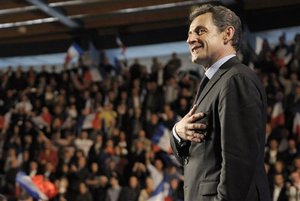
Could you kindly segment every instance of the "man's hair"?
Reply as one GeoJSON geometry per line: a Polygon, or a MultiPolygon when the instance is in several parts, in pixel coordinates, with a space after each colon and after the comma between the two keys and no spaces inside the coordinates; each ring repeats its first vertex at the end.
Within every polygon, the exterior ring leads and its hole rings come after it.
{"type": "Polygon", "coordinates": [[[196,18],[201,15],[207,13],[211,13],[212,15],[213,22],[218,28],[220,32],[224,31],[228,26],[230,26],[234,27],[235,31],[232,40],[232,45],[235,49],[237,52],[239,49],[242,32],[241,21],[239,17],[232,11],[229,9],[225,7],[220,5],[204,4],[192,10],[189,17],[190,23],[196,18]]]}

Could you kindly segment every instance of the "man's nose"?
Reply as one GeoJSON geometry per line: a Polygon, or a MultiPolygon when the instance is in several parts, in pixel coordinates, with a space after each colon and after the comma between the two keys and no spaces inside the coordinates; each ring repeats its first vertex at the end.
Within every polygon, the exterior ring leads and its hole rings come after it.
{"type": "Polygon", "coordinates": [[[189,44],[191,44],[195,42],[196,41],[196,37],[192,34],[189,34],[187,40],[185,41],[189,44]]]}

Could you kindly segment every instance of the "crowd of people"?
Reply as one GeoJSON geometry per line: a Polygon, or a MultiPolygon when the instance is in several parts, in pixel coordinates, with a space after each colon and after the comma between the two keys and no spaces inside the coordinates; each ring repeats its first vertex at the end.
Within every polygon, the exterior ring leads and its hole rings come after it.
{"type": "MultiPolygon", "coordinates": [[[[56,187],[49,196],[51,200],[112,201],[146,201],[157,195],[157,190],[163,184],[165,201],[183,201],[182,185],[184,178],[180,166],[174,161],[167,145],[157,144],[157,133],[163,129],[170,132],[175,122],[189,111],[201,77],[195,73],[177,73],[183,66],[175,52],[166,64],[162,64],[158,58],[154,58],[150,73],[137,59],[132,65],[119,68],[109,63],[104,54],[97,69],[103,79],[95,81],[88,66],[80,59],[78,66],[70,68],[66,66],[59,72],[54,65],[50,70],[43,66],[40,71],[31,68],[25,71],[22,67],[0,70],[0,173],[2,177],[0,192],[12,200],[23,197],[29,196],[15,179],[21,170],[32,179],[39,175],[56,187]]],[[[273,49],[265,39],[261,51],[258,55],[248,52],[243,54],[243,61],[247,64],[252,63],[264,86],[268,97],[268,123],[266,127],[265,167],[268,174],[271,192],[274,201],[292,201],[300,199],[300,129],[296,115],[300,112],[300,37],[298,33],[291,45],[286,43],[284,35],[279,37],[279,42],[273,49]]]]}

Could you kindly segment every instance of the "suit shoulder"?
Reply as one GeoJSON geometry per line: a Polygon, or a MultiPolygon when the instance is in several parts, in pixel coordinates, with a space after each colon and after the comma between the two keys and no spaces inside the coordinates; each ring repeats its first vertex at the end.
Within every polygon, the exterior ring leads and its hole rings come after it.
{"type": "Polygon", "coordinates": [[[233,74],[240,74],[245,75],[243,74],[248,75],[246,74],[252,75],[256,73],[249,67],[241,63],[239,63],[234,65],[229,69],[229,73],[230,72],[233,74]]]}
{"type": "Polygon", "coordinates": [[[239,85],[238,89],[242,89],[244,90],[245,88],[252,89],[257,89],[258,92],[264,96],[265,96],[264,88],[260,79],[256,73],[249,67],[245,65],[240,63],[240,64],[233,65],[228,71],[226,74],[224,87],[225,91],[232,89],[234,85],[235,86],[239,85]]]}
{"type": "Polygon", "coordinates": [[[227,78],[236,77],[243,77],[245,79],[249,79],[255,82],[260,82],[258,77],[254,70],[253,70],[249,67],[241,63],[234,65],[229,69],[227,75],[228,73],[227,78]]]}

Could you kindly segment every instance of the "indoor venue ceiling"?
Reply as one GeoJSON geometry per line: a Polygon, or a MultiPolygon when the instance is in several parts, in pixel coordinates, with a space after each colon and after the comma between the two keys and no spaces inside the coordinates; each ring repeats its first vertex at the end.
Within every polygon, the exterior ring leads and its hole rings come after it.
{"type": "MultiPolygon", "coordinates": [[[[186,37],[188,13],[193,5],[199,4],[209,1],[199,0],[184,1],[182,0],[63,0],[0,0],[0,57],[15,56],[35,54],[44,54],[58,52],[64,52],[73,41],[79,43],[83,48],[87,48],[88,42],[93,41],[97,48],[102,49],[116,47],[115,39],[118,34],[127,46],[184,40],[186,37]]],[[[300,0],[221,0],[220,2],[234,10],[242,19],[246,27],[251,31],[260,31],[269,29],[300,25],[300,0]]],[[[217,3],[220,1],[212,1],[217,3]]]]}

